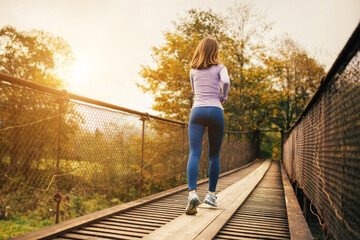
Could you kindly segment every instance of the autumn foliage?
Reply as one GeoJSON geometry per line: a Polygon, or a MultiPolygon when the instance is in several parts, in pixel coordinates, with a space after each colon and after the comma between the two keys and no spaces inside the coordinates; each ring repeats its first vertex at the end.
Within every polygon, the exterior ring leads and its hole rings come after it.
{"type": "Polygon", "coordinates": [[[288,37],[274,38],[267,37],[272,25],[267,19],[248,4],[239,4],[230,9],[226,16],[216,13],[211,10],[202,10],[192,9],[174,22],[174,29],[164,33],[164,41],[162,45],[153,47],[152,54],[155,66],[143,66],[140,74],[144,80],[137,84],[145,93],[153,94],[155,101],[153,108],[165,117],[188,122],[189,115],[193,102],[193,94],[191,90],[189,79],[190,62],[194,51],[199,41],[203,38],[208,36],[216,38],[220,44],[220,55],[222,63],[227,66],[231,83],[229,97],[224,106],[226,119],[230,122],[230,130],[286,129],[295,121],[310,98],[317,88],[321,77],[325,73],[324,67],[313,58],[293,40],[288,37]]]}

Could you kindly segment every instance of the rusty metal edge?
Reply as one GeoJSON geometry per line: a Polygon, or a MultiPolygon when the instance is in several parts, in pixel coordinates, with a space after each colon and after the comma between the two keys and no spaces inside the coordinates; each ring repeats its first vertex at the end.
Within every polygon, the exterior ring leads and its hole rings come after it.
{"type": "Polygon", "coordinates": [[[281,163],[281,170],[282,180],[284,192],[286,206],[288,219],[290,235],[291,240],[313,240],[312,234],[302,212],[292,187],[289,181],[286,171],[282,162],[281,163]]]}

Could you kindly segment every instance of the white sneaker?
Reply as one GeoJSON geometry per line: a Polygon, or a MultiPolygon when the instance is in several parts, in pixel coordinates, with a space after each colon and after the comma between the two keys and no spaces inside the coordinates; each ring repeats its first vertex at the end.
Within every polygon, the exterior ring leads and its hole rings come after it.
{"type": "Polygon", "coordinates": [[[216,194],[213,195],[209,193],[205,196],[204,203],[205,203],[215,207],[217,207],[217,203],[216,202],[217,198],[216,194]]]}
{"type": "Polygon", "coordinates": [[[196,209],[199,204],[200,206],[200,201],[198,196],[196,192],[192,192],[188,198],[188,204],[186,208],[185,213],[188,215],[195,215],[197,213],[197,209],[196,209]]]}

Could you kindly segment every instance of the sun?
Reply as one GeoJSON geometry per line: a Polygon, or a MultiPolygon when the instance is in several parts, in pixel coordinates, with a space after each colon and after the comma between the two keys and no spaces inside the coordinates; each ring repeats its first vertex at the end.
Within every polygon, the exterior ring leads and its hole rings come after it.
{"type": "Polygon", "coordinates": [[[72,78],[76,81],[80,81],[87,75],[89,68],[88,70],[88,66],[85,62],[77,60],[72,66],[72,78]]]}
{"type": "Polygon", "coordinates": [[[70,67],[68,82],[69,84],[69,88],[73,91],[78,92],[80,93],[79,89],[83,89],[86,84],[87,86],[87,84],[89,80],[91,69],[88,60],[81,58],[76,58],[76,59],[70,67]]]}

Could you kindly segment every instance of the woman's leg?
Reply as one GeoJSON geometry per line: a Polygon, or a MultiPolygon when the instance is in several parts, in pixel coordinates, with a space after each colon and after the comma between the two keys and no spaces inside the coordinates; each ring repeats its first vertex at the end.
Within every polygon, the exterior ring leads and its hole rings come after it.
{"type": "Polygon", "coordinates": [[[224,120],[223,111],[219,108],[215,107],[212,111],[211,116],[211,120],[209,120],[208,128],[209,146],[209,192],[215,192],[219,175],[220,168],[220,164],[219,157],[224,131],[224,120]]]}
{"type": "Polygon", "coordinates": [[[198,189],[197,188],[196,184],[197,186],[198,167],[202,149],[201,150],[203,135],[205,130],[205,126],[201,124],[201,109],[194,108],[191,113],[188,129],[189,141],[189,157],[187,167],[188,189],[190,191],[198,189]]]}

